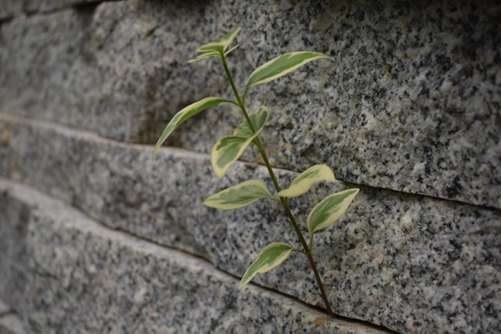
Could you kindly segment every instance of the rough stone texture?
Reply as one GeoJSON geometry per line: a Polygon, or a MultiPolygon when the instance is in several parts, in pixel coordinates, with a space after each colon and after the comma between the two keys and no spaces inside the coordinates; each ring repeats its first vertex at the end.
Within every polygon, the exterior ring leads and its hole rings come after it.
{"type": "MultiPolygon", "coordinates": [[[[336,319],[326,320],[323,315],[290,299],[253,286],[240,293],[236,279],[220,272],[204,261],[173,250],[166,249],[130,236],[104,228],[80,213],[27,187],[0,180],[0,225],[3,231],[12,230],[19,238],[14,241],[25,250],[19,258],[16,269],[24,273],[28,284],[21,286],[14,292],[19,296],[16,304],[30,333],[266,333],[329,333],[352,334],[383,334],[379,330],[370,328],[364,325],[336,319]]],[[[12,299],[13,291],[6,288],[4,279],[0,284],[1,297],[12,299]]],[[[1,245],[8,241],[3,232],[0,236],[1,245]]],[[[10,267],[2,263],[0,269],[9,271],[10,267]]]]}
{"type": "MultiPolygon", "coordinates": [[[[345,181],[446,198],[501,208],[501,144],[500,139],[501,109],[501,4],[497,1],[452,0],[415,2],[409,1],[248,1],[219,0],[202,3],[189,1],[132,1],[100,4],[96,9],[68,10],[50,15],[16,19],[2,26],[3,56],[0,98],[3,110],[47,119],[95,131],[104,136],[122,140],[151,143],[174,112],[197,98],[227,91],[215,62],[190,66],[185,64],[197,45],[213,38],[237,24],[242,27],[241,48],[233,54],[240,65],[237,76],[241,82],[253,67],[281,52],[300,49],[320,50],[334,57],[334,62],[323,62],[255,92],[259,101],[272,107],[274,114],[264,133],[276,165],[298,171],[315,162],[326,162],[335,167],[336,175],[345,181]]],[[[207,153],[214,141],[236,124],[234,113],[208,112],[181,130],[169,143],[207,153]]]]}
{"type": "MultiPolygon", "coordinates": [[[[104,0],[2,0],[0,3],[0,21],[4,19],[11,19],[17,16],[21,16],[25,14],[29,14],[32,15],[36,13],[44,13],[59,10],[73,6],[80,6],[93,5],[104,0]]],[[[105,0],[108,1],[121,1],[119,0],[105,0]]]]}
{"type": "MultiPolygon", "coordinates": [[[[406,196],[393,192],[363,188],[362,192],[342,223],[317,238],[318,261],[337,314],[361,319],[399,331],[413,333],[448,332],[472,332],[495,333],[499,330],[501,307],[501,214],[497,211],[415,196],[406,196]]],[[[113,228],[124,230],[159,243],[198,253],[226,271],[240,276],[254,255],[267,243],[280,240],[297,242],[278,208],[264,201],[243,210],[221,213],[203,207],[202,200],[216,190],[240,180],[264,176],[263,169],[239,163],[225,180],[217,180],[212,175],[207,157],[173,149],[165,149],[156,154],[147,146],[123,144],[103,139],[91,134],[3,115],[0,119],[0,133],[3,139],[0,149],[0,174],[30,184],[79,208],[95,219],[113,228]]],[[[297,297],[311,304],[320,304],[318,294],[306,263],[301,256],[292,256],[284,267],[257,278],[258,283],[297,297]]],[[[329,191],[344,188],[342,184],[320,186],[302,200],[291,203],[302,218],[311,206],[329,191]]],[[[283,182],[290,178],[291,172],[280,172],[283,182]]]]}
{"type": "Polygon", "coordinates": [[[4,1],[0,2],[0,21],[5,20],[12,18],[15,14],[20,13],[22,10],[22,5],[21,1],[4,1]]]}
{"type": "MultiPolygon", "coordinates": [[[[71,210],[21,187],[0,199],[0,231],[0,292],[11,306],[22,300],[20,313],[36,332],[72,332],[69,324],[83,322],[90,332],[161,331],[163,325],[174,322],[178,332],[200,329],[194,325],[221,326],[213,331],[255,328],[256,322],[282,323],[309,331],[313,316],[308,309],[257,288],[240,296],[234,287],[235,280],[217,272],[203,261],[175,252],[134,239],[132,235],[205,258],[218,268],[236,276],[241,275],[253,256],[270,241],[297,242],[277,207],[264,202],[237,212],[220,213],[206,208],[200,202],[209,194],[239,180],[266,176],[264,169],[240,162],[223,181],[213,178],[207,156],[169,148],[155,155],[150,147],[116,142],[76,129],[84,129],[121,142],[152,143],[168,119],[183,106],[206,95],[229,94],[216,62],[191,66],[184,64],[195,48],[237,25],[242,25],[241,48],[232,55],[239,83],[252,68],[281,52],[300,49],[326,51],[335,61],[318,63],[253,93],[250,97],[273,108],[273,116],[263,133],[275,165],[297,172],[313,163],[328,162],[341,180],[366,185],[342,223],[318,237],[316,252],[336,314],[360,319],[404,333],[501,333],[501,33],[501,3],[492,0],[400,1],[288,1],[150,1],[141,0],[73,6],[87,0],[3,0],[0,5],[0,175],[26,183],[77,208],[107,227],[125,232],[110,232],[71,210]],[[202,298],[184,298],[190,288],[201,290],[202,298]],[[377,188],[430,195],[407,195],[377,188]],[[98,299],[99,306],[111,306],[105,311],[92,308],[98,299]],[[475,205],[432,199],[436,196],[475,205]],[[188,306],[197,308],[195,314],[186,314],[188,306]],[[185,301],[173,308],[171,300],[185,301]]],[[[222,110],[204,113],[178,131],[167,144],[204,153],[238,122],[236,111],[222,110]]],[[[313,305],[321,303],[305,260],[297,254],[278,270],[259,277],[255,282],[313,305]]],[[[302,216],[326,193],[346,187],[342,183],[322,186],[291,205],[302,216]]],[[[282,169],[279,175],[284,185],[295,173],[282,169]]]]}
{"type": "Polygon", "coordinates": [[[19,318],[14,314],[6,314],[8,315],[0,316],[0,334],[24,334],[25,332],[22,324],[19,318]]]}
{"type": "Polygon", "coordinates": [[[9,312],[10,310],[10,308],[4,303],[0,300],[0,315],[2,315],[9,312]]]}
{"type": "MultiPolygon", "coordinates": [[[[3,111],[19,112],[30,116],[94,130],[107,137],[132,141],[151,141],[166,121],[180,108],[190,102],[195,97],[216,94],[224,81],[220,78],[200,70],[198,75],[191,75],[192,68],[184,66],[188,49],[193,49],[205,40],[197,31],[192,29],[193,22],[204,23],[204,11],[197,5],[179,1],[171,6],[177,10],[158,22],[153,16],[153,8],[145,13],[139,1],[123,3],[104,3],[97,7],[66,10],[49,15],[18,18],[2,27],[4,47],[1,51],[4,57],[0,82],[4,89],[0,93],[3,111]],[[200,89],[194,82],[205,82],[207,89],[200,89]],[[169,115],[163,115],[167,109],[172,109],[169,115]],[[186,78],[193,82],[188,84],[186,78]]],[[[147,6],[163,6],[156,2],[147,6]]]]}

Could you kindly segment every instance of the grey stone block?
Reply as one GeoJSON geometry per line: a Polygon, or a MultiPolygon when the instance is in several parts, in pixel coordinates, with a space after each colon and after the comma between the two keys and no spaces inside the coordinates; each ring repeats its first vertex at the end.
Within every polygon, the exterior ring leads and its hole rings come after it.
{"type": "MultiPolygon", "coordinates": [[[[501,159],[499,127],[501,99],[499,12],[501,3],[494,1],[426,1],[418,4],[410,1],[320,1],[286,2],[217,0],[203,3],[187,1],[133,1],[100,4],[95,11],[68,10],[50,15],[17,19],[1,27],[4,40],[0,98],[3,110],[51,120],[95,131],[105,137],[152,144],[169,118],[183,106],[203,96],[226,93],[226,87],[220,73],[220,66],[214,62],[192,66],[184,64],[196,47],[238,24],[242,26],[241,47],[234,55],[239,83],[257,65],[282,52],[301,49],[318,50],[333,56],[334,61],[320,63],[257,91],[251,97],[271,107],[274,115],[263,134],[269,145],[275,165],[298,171],[314,163],[325,162],[335,167],[336,174],[345,181],[501,208],[501,159]]],[[[181,129],[168,144],[208,153],[212,144],[236,124],[235,112],[211,111],[181,129]]]]}
{"type": "MultiPolygon", "coordinates": [[[[333,229],[318,236],[316,250],[319,265],[329,292],[330,299],[337,314],[364,320],[403,332],[495,332],[499,330],[501,303],[501,239],[499,234],[501,215],[498,210],[486,209],[424,197],[404,195],[388,191],[364,188],[344,219],[333,229]]],[[[286,222],[279,207],[263,201],[243,210],[221,213],[204,207],[201,202],[208,195],[235,182],[266,175],[264,169],[240,162],[224,180],[218,180],[211,174],[208,157],[174,149],[162,149],[156,155],[150,146],[128,145],[103,139],[91,134],[67,129],[48,124],[1,115],[0,130],[3,140],[0,150],[0,174],[32,185],[73,205],[103,224],[166,245],[193,252],[208,259],[220,268],[235,275],[242,275],[246,267],[261,248],[271,241],[286,241],[296,244],[296,239],[286,222]]],[[[290,258],[282,268],[256,278],[258,283],[296,297],[310,304],[322,305],[305,259],[298,255],[290,258]]],[[[292,206],[303,220],[309,209],[327,193],[347,187],[341,183],[319,186],[307,196],[292,202],[292,206]]],[[[278,171],[284,186],[293,174],[286,171],[278,171]]]]}
{"type": "MultiPolygon", "coordinates": [[[[0,194],[2,201],[18,202],[0,211],[0,225],[5,229],[17,229],[21,224],[26,232],[15,241],[27,251],[18,261],[20,270],[29,278],[17,293],[23,296],[15,306],[26,320],[30,333],[249,333],[308,333],[381,334],[385,332],[360,324],[338,319],[325,320],[323,314],[288,298],[255,286],[239,292],[238,282],[235,278],[217,271],[207,262],[174,250],[167,249],[138,239],[132,236],[105,228],[78,212],[29,188],[0,179],[0,194]]],[[[3,297],[12,292],[5,290],[5,280],[0,280],[0,292],[3,297]]],[[[5,234],[0,234],[0,244],[5,242],[5,234]]],[[[0,273],[9,268],[1,267],[0,273]]]]}

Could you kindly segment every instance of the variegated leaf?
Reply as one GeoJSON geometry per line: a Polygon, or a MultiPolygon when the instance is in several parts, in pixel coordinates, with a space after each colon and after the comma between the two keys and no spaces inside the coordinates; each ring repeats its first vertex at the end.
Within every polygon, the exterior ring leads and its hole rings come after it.
{"type": "Polygon", "coordinates": [[[301,195],[305,193],[315,184],[324,181],[330,182],[334,182],[335,180],[334,174],[331,169],[327,165],[323,164],[319,164],[311,167],[297,176],[291,183],[289,187],[279,192],[279,197],[296,197],[301,195]]]}
{"type": "Polygon", "coordinates": [[[240,31],[240,27],[237,27],[236,29],[226,34],[224,37],[217,41],[208,43],[203,45],[197,49],[197,52],[201,53],[212,52],[214,51],[219,53],[222,52],[226,51],[228,48],[232,43],[240,31]]]}
{"type": "MultiPolygon", "coordinates": [[[[249,117],[253,125],[254,129],[259,129],[263,127],[268,118],[270,113],[269,109],[265,107],[261,107],[258,111],[249,115],[249,117]]],[[[253,133],[247,121],[245,119],[240,126],[234,131],[233,135],[240,137],[247,138],[253,135],[253,133]]]]}
{"type": "Polygon", "coordinates": [[[231,165],[242,155],[245,150],[259,134],[262,131],[264,123],[262,123],[260,128],[257,128],[255,133],[248,137],[240,136],[242,133],[237,136],[236,135],[224,137],[217,142],[214,146],[211,153],[211,161],[215,174],[219,177],[223,177],[231,165]]]}
{"type": "Polygon", "coordinates": [[[229,168],[243,153],[255,137],[246,138],[234,136],[227,136],[219,140],[213,147],[211,154],[211,161],[215,174],[219,177],[223,177],[229,168]]]}
{"type": "Polygon", "coordinates": [[[227,56],[230,54],[240,46],[238,44],[236,45],[224,52],[224,55],[227,56]]]}
{"type": "Polygon", "coordinates": [[[210,58],[219,56],[218,52],[212,51],[210,52],[203,53],[192,59],[188,60],[188,63],[192,63],[205,60],[210,58]]]}
{"type": "Polygon", "coordinates": [[[267,198],[272,196],[268,190],[264,182],[260,180],[249,180],[226,189],[213,195],[206,199],[204,203],[206,206],[222,210],[228,210],[235,209],[249,205],[262,198],[267,198]]]}
{"type": "Polygon", "coordinates": [[[269,82],[275,79],[279,78],[308,63],[315,60],[329,58],[328,56],[317,52],[300,51],[298,52],[294,52],[286,53],[277,57],[258,67],[249,77],[246,87],[246,92],[249,88],[269,82]]]}
{"type": "Polygon", "coordinates": [[[313,208],[308,216],[307,221],[308,229],[311,235],[314,233],[324,230],[335,224],[338,220],[345,212],[359,191],[357,188],[352,188],[328,196],[321,201],[313,208]]]}
{"type": "Polygon", "coordinates": [[[176,128],[189,119],[201,112],[209,108],[217,105],[224,102],[228,101],[224,99],[219,97],[207,97],[184,108],[180,111],[172,118],[163,131],[156,144],[156,148],[159,148],[176,128]]]}
{"type": "Polygon", "coordinates": [[[254,261],[248,268],[242,278],[240,282],[240,289],[244,288],[258,273],[264,273],[269,271],[278,266],[286,260],[289,256],[293,249],[293,247],[285,243],[271,243],[263,249],[254,261]]]}

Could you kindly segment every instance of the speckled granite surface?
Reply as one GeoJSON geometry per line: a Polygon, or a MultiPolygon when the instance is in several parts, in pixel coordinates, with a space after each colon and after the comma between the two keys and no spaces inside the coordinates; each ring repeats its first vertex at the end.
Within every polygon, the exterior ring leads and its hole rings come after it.
{"type": "Polygon", "coordinates": [[[8,314],[6,315],[0,316],[0,334],[24,334],[26,333],[20,320],[15,314],[8,314]]]}
{"type": "Polygon", "coordinates": [[[7,20],[11,18],[15,15],[21,12],[22,7],[20,6],[22,5],[20,1],[4,1],[0,2],[0,22],[3,20],[7,20]]]}
{"type": "MultiPolygon", "coordinates": [[[[406,333],[452,332],[475,332],[494,333],[499,329],[501,305],[501,238],[498,232],[501,227],[501,214],[495,210],[481,209],[460,204],[364,188],[344,221],[330,232],[322,234],[318,239],[317,255],[336,314],[364,320],[406,333]]],[[[281,240],[295,242],[295,238],[282,217],[279,209],[264,202],[240,211],[221,213],[205,208],[201,202],[209,194],[237,180],[236,174],[241,173],[241,180],[264,175],[263,169],[241,164],[223,181],[213,178],[207,157],[186,152],[166,149],[155,155],[150,147],[117,143],[90,134],[2,115],[0,119],[0,130],[3,140],[0,146],[0,174],[21,181],[72,204],[107,226],[124,230],[162,244],[173,246],[193,252],[210,259],[217,267],[240,276],[252,258],[268,242],[281,240]]],[[[314,283],[303,257],[292,257],[283,268],[257,278],[259,283],[297,297],[312,304],[320,303],[314,283]]],[[[304,213],[326,193],[344,186],[321,186],[302,200],[291,203],[298,211],[304,213]]],[[[291,173],[281,172],[282,182],[286,182],[291,173]]]]}
{"type": "MultiPolygon", "coordinates": [[[[352,334],[380,334],[385,333],[360,324],[339,320],[320,321],[322,314],[289,299],[253,286],[239,293],[237,280],[216,270],[206,262],[177,251],[169,250],[102,227],[82,214],[27,187],[0,180],[0,228],[4,231],[15,230],[18,237],[15,241],[25,249],[25,255],[17,259],[17,269],[26,275],[28,284],[22,286],[20,291],[14,291],[22,296],[15,304],[24,316],[29,333],[242,333],[329,333],[352,334]]],[[[13,290],[5,290],[5,281],[1,280],[0,287],[2,297],[12,298],[13,290]]],[[[3,232],[0,237],[1,243],[5,242],[3,232]]],[[[11,268],[0,267],[3,271],[11,268]]]]}
{"type": "MultiPolygon", "coordinates": [[[[201,97],[227,91],[215,64],[190,66],[185,64],[195,47],[238,24],[242,26],[241,49],[233,54],[241,66],[237,74],[240,81],[257,65],[281,52],[300,49],[323,51],[334,57],[334,61],[318,64],[256,92],[257,101],[269,105],[274,112],[270,125],[264,131],[276,165],[298,171],[313,163],[326,162],[333,166],[338,176],[346,181],[457,200],[501,209],[501,144],[500,139],[501,109],[501,4],[496,1],[347,1],[247,1],[221,0],[205,2],[179,1],[137,1],[102,3],[93,10],[67,10],[48,15],[16,19],[2,26],[3,71],[0,75],[2,110],[43,118],[95,131],[106,137],[129,141],[153,142],[168,119],[183,106],[201,97]]],[[[235,124],[234,113],[214,112],[207,113],[182,129],[168,144],[206,152],[217,139],[235,124]]]]}
{"type": "Polygon", "coordinates": [[[2,315],[9,312],[10,311],[10,307],[0,300],[0,315],[2,315]]]}
{"type": "MultiPolygon", "coordinates": [[[[167,120],[181,107],[203,96],[228,93],[216,63],[185,65],[194,48],[238,24],[242,26],[241,47],[231,59],[242,66],[235,71],[239,82],[257,65],[281,52],[300,49],[324,51],[335,61],[320,63],[256,91],[251,97],[273,108],[273,117],[263,133],[275,165],[297,172],[318,161],[330,164],[340,179],[366,185],[344,222],[319,238],[317,251],[335,312],[405,333],[501,333],[501,33],[501,3],[493,0],[425,1],[291,1],[157,1],[133,0],[59,9],[85,0],[6,1],[0,3],[0,174],[30,185],[75,207],[106,226],[206,257],[218,268],[240,276],[252,257],[269,241],[296,241],[282,219],[274,220],[280,209],[263,202],[242,211],[221,214],[201,206],[203,197],[239,179],[265,176],[263,169],[240,163],[224,182],[214,179],[206,156],[167,148],[155,156],[149,146],[129,145],[125,142],[153,143],[167,120]],[[7,116],[3,113],[63,124],[65,128],[7,116]],[[418,193],[478,205],[474,206],[398,192],[418,193]],[[107,140],[78,130],[85,129],[122,143],[107,140]]],[[[29,269],[38,280],[29,284],[24,267],[14,265],[27,249],[18,238],[28,231],[0,225],[0,269],[3,291],[20,291],[31,286],[41,297],[28,307],[41,309],[54,300],[61,302],[49,312],[26,313],[40,333],[56,324],[82,320],[91,331],[125,311],[139,318],[122,320],[116,325],[141,331],[161,331],[165,315],[191,320],[216,319],[220,330],[249,327],[278,312],[280,321],[295,326],[289,319],[310,323],[311,316],[260,292],[238,295],[231,280],[202,266],[185,265],[159,248],[144,250],[135,241],[114,239],[117,234],[88,229],[54,217],[54,212],[74,212],[66,208],[46,211],[42,200],[39,209],[13,198],[0,213],[11,221],[36,222],[27,239],[39,267],[29,269]],[[137,287],[136,277],[154,277],[153,268],[168,276],[183,272],[190,288],[201,290],[205,299],[216,303],[214,312],[205,313],[198,299],[188,299],[177,309],[151,294],[153,315],[145,320],[127,292],[137,287]],[[106,312],[86,313],[74,303],[87,293],[91,282],[114,288],[95,295],[102,305],[115,298],[121,301],[106,312]],[[188,304],[200,306],[201,314],[182,315],[188,304]],[[87,271],[88,264],[110,268],[102,274],[87,271]],[[60,282],[76,289],[62,295],[60,282]],[[53,253],[54,245],[60,245],[60,254],[53,253]],[[245,323],[234,321],[244,313],[245,323]],[[76,311],[66,318],[67,308],[76,311]],[[235,306],[224,310],[223,302],[235,306]]],[[[229,109],[205,113],[179,130],[168,144],[204,153],[238,122],[238,115],[229,109]]],[[[320,302],[303,258],[293,256],[283,268],[258,278],[258,283],[313,304],[320,302]]],[[[148,289],[168,299],[183,293],[182,280],[160,278],[147,283],[148,289]],[[163,291],[165,282],[181,288],[163,291]]],[[[343,188],[343,184],[317,187],[310,195],[292,204],[303,214],[327,192],[343,188]]],[[[171,319],[180,332],[193,330],[171,319]]],[[[281,170],[283,183],[294,174],[281,170]]],[[[24,299],[27,294],[11,294],[10,298],[24,299]]]]}
{"type": "MultiPolygon", "coordinates": [[[[44,14],[47,12],[51,12],[64,9],[73,6],[78,6],[82,7],[86,5],[92,6],[97,4],[99,2],[103,2],[103,0],[2,0],[0,3],[0,22],[3,20],[7,20],[24,15],[44,14]]],[[[121,1],[119,0],[109,0],[112,1],[121,1]]]]}

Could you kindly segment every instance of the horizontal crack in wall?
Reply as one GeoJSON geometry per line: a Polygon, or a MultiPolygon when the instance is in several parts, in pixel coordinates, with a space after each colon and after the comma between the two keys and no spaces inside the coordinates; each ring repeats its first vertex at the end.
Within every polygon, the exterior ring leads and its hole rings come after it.
{"type": "Polygon", "coordinates": [[[0,312],[0,320],[5,317],[13,315],[16,315],[15,311],[14,311],[10,309],[7,310],[2,312],[0,312]]]}
{"type": "MultiPolygon", "coordinates": [[[[131,143],[127,143],[103,137],[93,132],[65,125],[57,124],[37,119],[31,119],[20,116],[14,115],[10,113],[0,112],[0,120],[3,118],[9,121],[23,124],[27,124],[32,126],[46,128],[72,135],[76,134],[94,140],[111,143],[115,145],[123,146],[147,148],[153,150],[153,145],[131,143]]],[[[339,178],[337,179],[345,184],[378,191],[383,191],[411,198],[427,198],[446,202],[455,203],[472,207],[489,210],[496,212],[501,212],[500,208],[485,205],[469,203],[464,201],[425,194],[406,192],[389,188],[353,183],[339,178]]],[[[211,156],[207,154],[176,147],[164,146],[162,149],[168,150],[181,156],[200,159],[207,159],[211,156]]],[[[291,173],[298,173],[301,172],[281,167],[272,167],[275,169],[291,173]]],[[[241,163],[254,166],[259,165],[264,167],[263,165],[243,160],[239,160],[241,163]]]]}
{"type": "MultiPolygon", "coordinates": [[[[178,253],[179,256],[189,258],[195,261],[202,262],[205,266],[209,266],[213,270],[234,280],[236,286],[241,278],[217,267],[208,259],[198,254],[184,250],[184,249],[156,242],[128,231],[120,229],[114,229],[107,226],[98,220],[89,216],[77,208],[65,203],[64,204],[65,207],[70,207],[84,217],[97,226],[108,234],[115,240],[125,239],[134,244],[141,243],[145,243],[158,250],[178,253]]],[[[319,312],[328,317],[336,321],[346,322],[359,327],[371,329],[387,333],[399,333],[388,328],[365,321],[336,314],[332,315],[322,308],[305,302],[295,297],[277,290],[251,282],[250,285],[276,295],[281,298],[286,298],[299,304],[313,311],[319,312]]],[[[0,178],[0,184],[3,182],[10,185],[25,187],[32,190],[30,186],[24,185],[17,182],[2,178],[0,178]]],[[[49,198],[53,201],[61,203],[59,200],[53,198],[47,194],[43,193],[43,196],[49,198]]],[[[16,314],[14,311],[9,309],[4,315],[16,314]]]]}
{"type": "MultiPolygon", "coordinates": [[[[207,258],[199,254],[194,253],[181,248],[157,242],[133,233],[129,231],[118,228],[113,230],[98,220],[92,219],[103,228],[123,235],[123,236],[137,240],[153,244],[164,249],[171,250],[181,253],[185,256],[192,257],[205,262],[214,269],[240,282],[241,277],[226,271],[216,266],[207,258]]],[[[324,314],[335,320],[340,320],[350,322],[389,333],[399,333],[383,326],[378,325],[362,320],[334,314],[334,316],[330,314],[324,309],[318,306],[307,303],[289,294],[252,282],[249,283],[249,284],[290,299],[306,307],[324,314]]],[[[72,207],[76,210],[79,208],[72,207]]]]}

